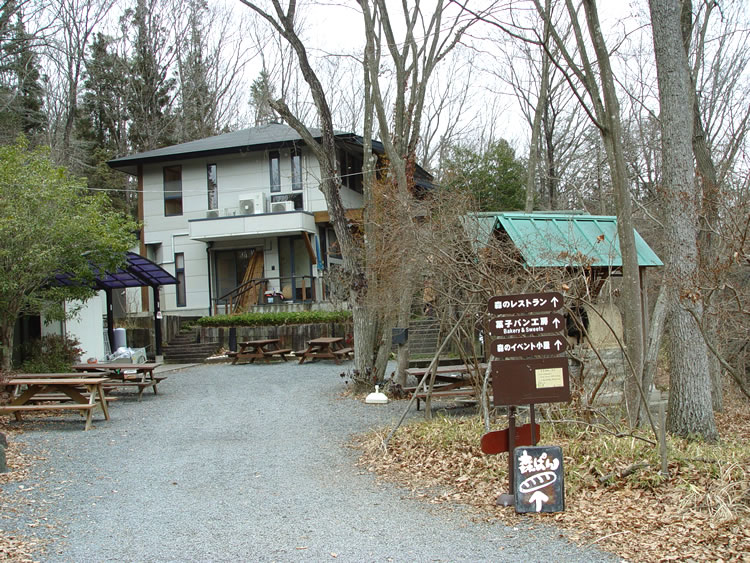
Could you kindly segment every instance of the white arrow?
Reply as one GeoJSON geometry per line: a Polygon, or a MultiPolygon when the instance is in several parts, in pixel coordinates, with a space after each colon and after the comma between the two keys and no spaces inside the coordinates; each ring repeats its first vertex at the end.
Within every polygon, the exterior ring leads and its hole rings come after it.
{"type": "Polygon", "coordinates": [[[549,500],[549,497],[540,490],[538,490],[533,493],[529,499],[529,504],[536,503],[535,511],[540,512],[543,504],[549,500]]]}
{"type": "Polygon", "coordinates": [[[553,320],[553,325],[554,323],[556,330],[559,326],[560,322],[560,320],[556,318],[554,319],[553,320]]]}
{"type": "Polygon", "coordinates": [[[554,344],[558,351],[560,351],[560,349],[562,346],[562,342],[558,340],[556,340],[554,344]]]}
{"type": "Polygon", "coordinates": [[[555,297],[554,296],[551,300],[555,308],[557,308],[558,299],[555,297]]]}

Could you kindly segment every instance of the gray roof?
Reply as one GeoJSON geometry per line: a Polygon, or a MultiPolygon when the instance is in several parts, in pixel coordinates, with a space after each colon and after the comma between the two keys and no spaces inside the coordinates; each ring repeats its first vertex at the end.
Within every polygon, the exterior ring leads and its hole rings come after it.
{"type": "MultiPolygon", "coordinates": [[[[138,164],[163,162],[275,148],[303,143],[302,138],[293,128],[285,124],[272,123],[264,126],[249,128],[206,138],[134,154],[110,160],[107,164],[112,168],[133,175],[137,174],[138,164]]],[[[416,184],[423,188],[432,188],[432,176],[417,164],[416,184]]],[[[362,146],[362,137],[355,134],[336,131],[335,135],[337,139],[350,142],[357,146],[362,146]]],[[[372,144],[373,152],[382,154],[385,150],[381,142],[373,139],[372,144]]],[[[319,139],[322,135],[320,129],[308,128],[314,139],[319,139]]]]}
{"type": "MultiPolygon", "coordinates": [[[[172,160],[232,153],[250,149],[257,150],[295,143],[301,143],[302,139],[294,129],[287,125],[274,123],[259,127],[255,127],[161,148],[114,159],[108,162],[110,167],[132,174],[136,174],[136,165],[149,162],[162,162],[172,160]]],[[[318,129],[310,128],[313,137],[318,138],[322,135],[318,129]]]]}

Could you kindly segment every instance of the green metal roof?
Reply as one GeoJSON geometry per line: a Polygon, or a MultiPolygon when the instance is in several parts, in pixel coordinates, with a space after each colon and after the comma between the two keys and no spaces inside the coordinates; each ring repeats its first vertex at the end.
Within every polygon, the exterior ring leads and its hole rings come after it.
{"type": "MultiPolygon", "coordinates": [[[[617,218],[613,216],[598,216],[578,214],[552,214],[507,212],[496,214],[495,228],[503,228],[522,254],[527,264],[532,267],[548,267],[577,266],[585,263],[601,267],[617,267],[622,265],[622,261],[617,233],[617,218]]],[[[659,258],[638,233],[634,230],[639,266],[664,266],[659,258]]]]}

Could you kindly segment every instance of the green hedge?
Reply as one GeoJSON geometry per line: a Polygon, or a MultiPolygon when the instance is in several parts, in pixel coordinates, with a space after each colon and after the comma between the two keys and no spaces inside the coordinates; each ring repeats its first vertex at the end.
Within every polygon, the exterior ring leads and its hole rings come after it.
{"type": "Polygon", "coordinates": [[[195,321],[195,325],[206,327],[258,326],[324,323],[336,323],[350,321],[352,312],[344,311],[327,312],[323,311],[302,311],[300,312],[256,313],[247,313],[235,315],[220,315],[208,317],[203,317],[195,321]]]}

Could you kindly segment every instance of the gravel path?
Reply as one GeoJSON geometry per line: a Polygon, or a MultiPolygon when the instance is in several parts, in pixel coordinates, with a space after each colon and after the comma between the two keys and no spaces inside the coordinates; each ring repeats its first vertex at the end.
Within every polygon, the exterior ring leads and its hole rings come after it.
{"type": "Polygon", "coordinates": [[[345,446],[351,433],[397,421],[406,403],[371,405],[339,396],[344,386],[338,374],[347,368],[324,362],[315,364],[205,365],[170,373],[156,397],[148,392],[141,403],[127,397],[112,404],[109,423],[97,412],[95,428],[83,433],[81,420],[22,423],[30,429],[18,437],[47,458],[37,464],[28,482],[12,484],[5,492],[18,501],[19,513],[3,516],[0,528],[55,537],[42,561],[465,561],[602,561],[616,558],[564,542],[551,528],[522,529],[472,522],[462,510],[444,510],[412,498],[395,486],[378,484],[373,476],[355,466],[356,452],[345,446]],[[52,528],[28,526],[41,520],[52,528]]]}

